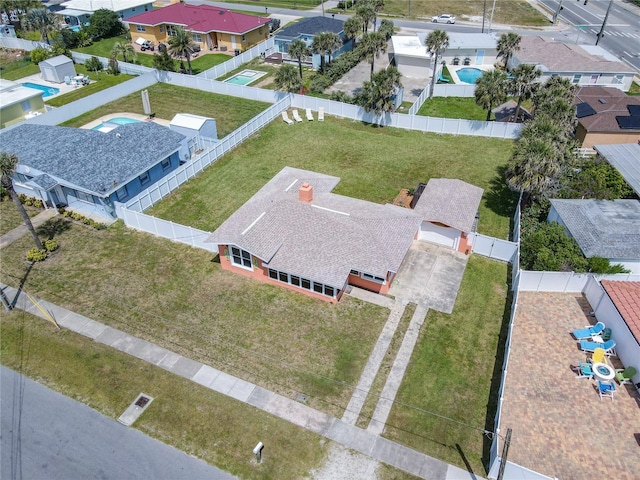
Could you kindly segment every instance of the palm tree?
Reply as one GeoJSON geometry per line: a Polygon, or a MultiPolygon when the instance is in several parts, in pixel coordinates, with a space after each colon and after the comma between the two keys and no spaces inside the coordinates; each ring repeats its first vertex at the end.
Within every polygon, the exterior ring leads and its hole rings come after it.
{"type": "Polygon", "coordinates": [[[182,27],[174,27],[174,35],[170,37],[168,42],[169,46],[169,52],[176,57],[185,57],[188,65],[188,73],[192,75],[192,68],[190,60],[193,52],[196,46],[192,40],[192,35],[182,27]]]}
{"type": "Polygon", "coordinates": [[[362,38],[360,44],[361,49],[365,52],[366,58],[371,64],[370,80],[373,76],[374,70],[374,64],[375,58],[380,56],[381,53],[386,53],[387,49],[387,41],[383,34],[379,32],[374,32],[370,33],[365,33],[362,38]]]}
{"type": "Polygon", "coordinates": [[[293,65],[288,64],[281,65],[276,74],[275,80],[276,88],[279,90],[289,92],[295,92],[300,90],[303,84],[301,78],[293,65]]]}
{"type": "Polygon", "coordinates": [[[517,105],[513,121],[516,122],[519,116],[521,105],[523,100],[530,99],[536,91],[538,87],[538,83],[535,81],[541,76],[541,72],[535,65],[521,64],[511,72],[512,78],[509,79],[509,89],[512,94],[518,97],[517,105]]]}
{"type": "Polygon", "coordinates": [[[395,105],[393,96],[402,85],[400,81],[401,75],[397,68],[392,66],[388,68],[375,73],[370,81],[364,81],[362,91],[355,95],[355,102],[360,105],[367,111],[371,111],[381,116],[385,113],[395,111],[395,105]]]}
{"type": "Polygon", "coordinates": [[[510,59],[514,52],[520,50],[520,46],[521,36],[515,33],[512,32],[508,33],[503,33],[499,39],[497,43],[497,56],[502,58],[504,62],[505,69],[508,70],[508,64],[510,59]]]}
{"type": "Polygon", "coordinates": [[[116,57],[121,54],[125,63],[127,63],[130,57],[133,61],[136,57],[136,51],[130,43],[118,42],[113,45],[111,52],[111,55],[116,57]]]}
{"type": "Polygon", "coordinates": [[[383,18],[377,31],[384,35],[387,40],[390,40],[391,38],[395,33],[395,26],[392,20],[384,19],[383,18]]]}
{"type": "Polygon", "coordinates": [[[476,80],[475,97],[476,104],[487,110],[487,116],[486,121],[490,120],[492,109],[494,105],[498,105],[506,101],[507,97],[507,77],[504,71],[496,69],[483,72],[482,76],[476,80]]]}
{"type": "Polygon", "coordinates": [[[300,79],[303,79],[302,65],[302,61],[306,60],[310,54],[310,50],[307,44],[303,41],[299,39],[294,39],[290,44],[288,48],[288,52],[291,58],[297,59],[298,63],[300,79]]]}
{"type": "Polygon", "coordinates": [[[29,231],[34,241],[36,248],[41,249],[43,248],[42,244],[36,233],[28,215],[25,210],[17,194],[14,189],[11,175],[14,173],[19,160],[17,156],[3,151],[0,154],[0,173],[1,177],[0,181],[2,186],[9,194],[19,212],[23,219],[25,225],[29,231]]]}
{"type": "Polygon", "coordinates": [[[56,22],[54,15],[44,8],[38,8],[29,10],[26,16],[26,27],[33,30],[39,30],[43,42],[50,43],[49,34],[50,33],[55,30],[56,22]]]}
{"type": "Polygon", "coordinates": [[[426,45],[428,50],[431,54],[433,59],[432,66],[432,75],[429,98],[432,98],[434,93],[435,81],[438,74],[438,64],[439,56],[443,50],[447,48],[449,44],[449,38],[446,32],[438,29],[436,29],[427,36],[426,45]]]}
{"type": "Polygon", "coordinates": [[[384,0],[368,0],[368,2],[371,6],[373,10],[374,13],[372,21],[374,31],[376,31],[377,18],[377,14],[383,10],[384,8],[384,0]]]}
{"type": "Polygon", "coordinates": [[[362,24],[362,32],[367,33],[369,25],[376,17],[377,15],[372,4],[368,2],[363,2],[358,5],[356,12],[357,17],[361,20],[362,24]]]}
{"type": "Polygon", "coordinates": [[[342,46],[342,42],[339,36],[332,32],[322,32],[314,37],[311,48],[314,53],[321,53],[320,61],[321,59],[320,71],[324,70],[327,56],[331,62],[331,54],[336,50],[342,46]]]}
{"type": "Polygon", "coordinates": [[[345,35],[347,39],[352,39],[355,47],[356,39],[361,32],[362,28],[362,21],[359,17],[355,16],[351,16],[344,22],[343,29],[345,35]]]}

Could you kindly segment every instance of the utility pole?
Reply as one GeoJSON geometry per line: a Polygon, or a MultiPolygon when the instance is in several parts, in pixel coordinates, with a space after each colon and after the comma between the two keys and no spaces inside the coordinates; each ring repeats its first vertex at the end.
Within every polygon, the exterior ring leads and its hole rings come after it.
{"type": "Polygon", "coordinates": [[[493,4],[490,17],[488,30],[489,34],[491,31],[493,18],[495,9],[496,1],[497,0],[493,0],[493,4]]]}
{"type": "Polygon", "coordinates": [[[483,9],[482,28],[481,33],[484,33],[485,27],[486,10],[487,4],[487,0],[484,0],[483,9]]]}
{"type": "Polygon", "coordinates": [[[411,17],[411,0],[408,0],[408,17],[411,17]]]}
{"type": "Polygon", "coordinates": [[[324,0],[321,0],[322,10],[322,16],[325,17],[325,11],[324,4],[324,0]]]}
{"type": "Polygon", "coordinates": [[[613,5],[613,0],[610,0],[603,22],[602,26],[599,32],[598,32],[596,41],[595,45],[599,45],[598,44],[600,40],[604,35],[604,31],[612,5],[613,5]]]}
{"type": "Polygon", "coordinates": [[[560,0],[557,8],[553,16],[552,23],[555,24],[556,24],[558,17],[558,16],[560,12],[563,8],[562,6],[563,0],[560,0]]]}
{"type": "Polygon", "coordinates": [[[505,467],[507,462],[507,457],[510,444],[512,429],[508,427],[503,448],[499,470],[497,477],[497,480],[503,480],[505,467]]]}

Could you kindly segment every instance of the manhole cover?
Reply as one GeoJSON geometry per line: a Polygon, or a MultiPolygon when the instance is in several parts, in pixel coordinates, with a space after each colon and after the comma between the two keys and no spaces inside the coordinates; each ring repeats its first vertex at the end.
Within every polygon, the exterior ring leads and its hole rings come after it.
{"type": "Polygon", "coordinates": [[[139,407],[143,407],[149,402],[149,398],[142,396],[135,402],[135,405],[139,407]]]}

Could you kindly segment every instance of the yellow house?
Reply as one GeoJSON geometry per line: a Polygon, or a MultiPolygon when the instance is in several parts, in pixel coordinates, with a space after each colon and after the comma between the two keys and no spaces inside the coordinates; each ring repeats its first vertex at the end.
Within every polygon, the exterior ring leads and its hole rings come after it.
{"type": "Polygon", "coordinates": [[[43,99],[43,92],[32,88],[28,88],[18,83],[10,81],[4,79],[0,79],[0,129],[40,114],[46,111],[43,99]]]}
{"type": "Polygon", "coordinates": [[[268,38],[269,34],[269,18],[260,17],[232,12],[227,9],[206,5],[193,5],[182,3],[175,3],[162,8],[147,12],[128,18],[127,22],[133,39],[141,38],[156,43],[167,43],[170,37],[174,34],[176,27],[182,27],[192,34],[192,41],[204,50],[212,50],[233,52],[237,50],[243,51],[268,38]]]}

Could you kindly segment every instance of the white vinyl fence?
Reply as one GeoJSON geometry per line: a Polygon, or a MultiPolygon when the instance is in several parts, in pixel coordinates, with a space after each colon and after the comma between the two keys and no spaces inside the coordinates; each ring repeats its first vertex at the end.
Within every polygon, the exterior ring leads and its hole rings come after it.
{"type": "Polygon", "coordinates": [[[217,252],[217,245],[212,243],[204,243],[211,233],[147,215],[143,213],[128,210],[120,204],[116,204],[119,216],[123,219],[126,226],[141,231],[174,241],[212,252],[217,252]]]}
{"type": "MultiPolygon", "coordinates": [[[[118,61],[119,71],[124,74],[135,75],[141,75],[155,71],[155,69],[141,65],[118,61]]],[[[72,57],[75,63],[79,63],[83,64],[95,55],[91,55],[73,51],[72,53],[72,57]]],[[[101,62],[105,69],[108,65],[109,60],[104,57],[97,57],[101,62]]]]}
{"type": "Polygon", "coordinates": [[[475,85],[467,84],[436,84],[434,91],[434,97],[475,97],[475,85]]]}
{"type": "Polygon", "coordinates": [[[483,235],[476,233],[470,233],[469,238],[472,244],[472,251],[477,254],[498,260],[509,262],[513,261],[517,250],[518,244],[513,242],[483,235]]]}
{"type": "Polygon", "coordinates": [[[194,177],[221,157],[236,147],[249,137],[279,116],[281,112],[289,106],[289,97],[287,96],[279,102],[271,106],[237,129],[216,143],[214,147],[204,152],[194,159],[186,163],[128,201],[124,204],[125,209],[142,212],[156,203],[187,181],[194,177]]]}
{"type": "Polygon", "coordinates": [[[559,272],[539,271],[531,271],[519,270],[519,290],[524,291],[547,292],[569,293],[572,292],[583,292],[590,279],[595,278],[599,280],[632,281],[640,281],[640,275],[634,274],[596,275],[589,273],[559,272]]]}
{"type": "Polygon", "coordinates": [[[254,46],[250,49],[238,56],[232,57],[228,60],[205,71],[196,76],[204,78],[214,80],[238,68],[248,62],[261,55],[267,56],[274,52],[275,52],[275,41],[273,37],[269,38],[269,39],[254,46]]]}
{"type": "Polygon", "coordinates": [[[409,109],[408,112],[409,115],[416,115],[424,103],[428,98],[429,91],[430,85],[426,85],[428,86],[424,89],[423,89],[419,96],[409,109]]]}
{"type": "Polygon", "coordinates": [[[44,42],[37,42],[19,38],[5,37],[0,37],[0,47],[10,49],[18,49],[22,50],[31,51],[37,48],[44,48],[50,50],[52,46],[44,42]]]}

